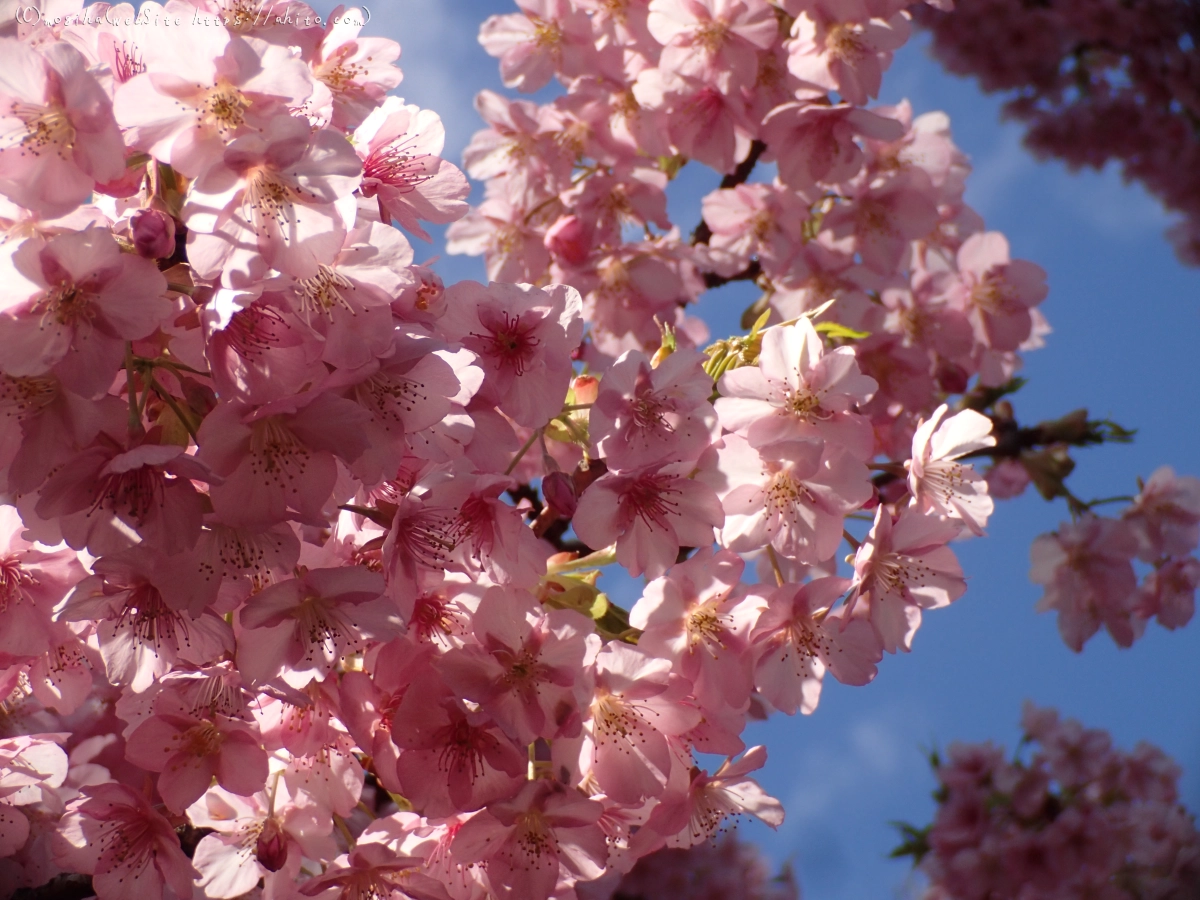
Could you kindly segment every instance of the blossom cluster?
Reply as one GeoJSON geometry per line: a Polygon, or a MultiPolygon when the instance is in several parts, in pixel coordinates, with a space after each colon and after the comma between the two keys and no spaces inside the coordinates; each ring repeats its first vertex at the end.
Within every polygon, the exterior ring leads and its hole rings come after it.
{"type": "Polygon", "coordinates": [[[1038,610],[1057,610],[1059,630],[1066,644],[1077,652],[1103,626],[1120,647],[1129,647],[1144,631],[1151,618],[1171,630],[1189,623],[1195,611],[1195,592],[1200,583],[1200,560],[1193,553],[1200,544],[1200,478],[1177,475],[1166,465],[1152,474],[1118,518],[1102,517],[1087,509],[1055,532],[1037,537],[1031,549],[1031,579],[1046,588],[1038,610]],[[1135,562],[1149,568],[1139,583],[1135,562]]]}
{"type": "Polygon", "coordinates": [[[0,885],[12,890],[83,874],[99,898],[389,897],[423,900],[608,896],[650,854],[701,845],[739,814],[779,825],[784,811],[751,777],[767,756],[741,739],[749,716],[814,711],[826,671],[849,685],[869,683],[885,653],[909,650],[924,611],[947,606],[967,589],[950,542],[982,533],[994,505],[969,460],[995,444],[989,417],[949,403],[972,380],[1001,386],[1042,332],[1043,275],[960,203],[966,166],[940,117],[864,108],[908,22],[902,3],[657,0],[619,4],[549,0],[483,26],[513,85],[532,90],[558,73],[569,91],[544,108],[482,96],[488,130],[467,151],[467,169],[488,180],[489,200],[470,212],[466,176],[445,158],[439,117],[387,94],[401,83],[397,42],[360,35],[362,15],[340,9],[321,26],[307,5],[289,0],[240,16],[218,0],[92,6],[85,21],[64,4],[53,22],[15,22],[0,39],[0,269],[0,755],[0,885]],[[704,287],[753,271],[766,291],[750,332],[700,352],[684,308],[704,287]],[[704,239],[684,244],[666,218],[664,185],[687,155],[734,176],[705,203],[704,239]],[[409,242],[449,223],[452,246],[490,246],[491,283],[444,284],[409,242]],[[597,586],[610,563],[648,582],[627,611],[597,586]],[[737,180],[759,157],[777,160],[776,183],[737,180]],[[152,23],[198,16],[205,24],[166,30],[152,23]],[[853,569],[837,575],[843,540],[853,569]]]}
{"type": "Polygon", "coordinates": [[[984,91],[1009,93],[1005,114],[1029,125],[1024,143],[1039,156],[1063,159],[1069,166],[1099,168],[1118,161],[1126,178],[1139,181],[1169,209],[1183,216],[1167,233],[1183,263],[1200,265],[1200,142],[1194,124],[1200,112],[1200,56],[1195,11],[1189,4],[1163,0],[1128,3],[1115,0],[957,0],[952,14],[924,7],[916,10],[916,22],[932,31],[932,52],[952,73],[976,76],[984,91]]]}
{"type": "Polygon", "coordinates": [[[702,342],[707,332],[684,311],[705,289],[734,280],[754,281],[763,292],[742,323],[747,327],[764,311],[775,324],[825,307],[818,321],[855,341],[857,363],[879,386],[863,407],[882,451],[902,458],[918,421],[974,379],[990,387],[1006,383],[1019,365],[1018,350],[1039,346],[1048,328],[1037,307],[1046,296],[1045,273],[1031,262],[1011,259],[1004,235],[989,231],[962,199],[969,163],[952,141],[944,114],[915,115],[909,103],[865,109],[880,90],[882,74],[911,31],[907,0],[519,0],[520,13],[491,18],[479,36],[510,87],[533,92],[557,77],[562,93],[544,105],[482,92],[476,105],[489,127],[475,136],[464,154],[468,174],[487,183],[486,199],[448,230],[448,251],[485,255],[490,278],[569,283],[581,291],[592,340],[586,359],[597,367],[631,349],[652,350],[658,343],[658,321],[676,325],[682,340],[702,342]],[[689,238],[667,214],[668,185],[683,165],[699,163],[725,176],[702,201],[702,220],[689,238]],[[773,173],[750,181],[758,163],[771,163],[773,173]]]}
{"type": "Polygon", "coordinates": [[[1027,703],[1022,719],[1025,745],[1035,748],[1025,758],[1006,759],[1002,749],[991,744],[949,746],[946,760],[933,760],[939,783],[936,818],[926,830],[905,827],[909,840],[897,853],[916,856],[920,869],[931,881],[925,900],[976,900],[1019,897],[1023,900],[1055,900],[1080,897],[1183,899],[1193,897],[1200,882],[1200,836],[1192,815],[1178,802],[1179,767],[1159,749],[1143,742],[1129,753],[1113,748],[1110,735],[1027,703]]]}

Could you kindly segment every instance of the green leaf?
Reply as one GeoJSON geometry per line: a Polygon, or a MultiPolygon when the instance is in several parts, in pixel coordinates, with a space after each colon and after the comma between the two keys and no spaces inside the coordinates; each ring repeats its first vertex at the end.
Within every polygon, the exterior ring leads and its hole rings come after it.
{"type": "Polygon", "coordinates": [[[847,339],[860,340],[870,336],[870,332],[857,331],[839,323],[833,322],[822,322],[816,324],[814,327],[817,332],[834,339],[847,339]]]}
{"type": "Polygon", "coordinates": [[[925,855],[930,852],[929,836],[932,830],[932,824],[920,829],[908,823],[893,821],[889,823],[901,833],[902,842],[888,854],[890,858],[902,858],[906,856],[913,856],[914,865],[919,865],[925,855]]]}

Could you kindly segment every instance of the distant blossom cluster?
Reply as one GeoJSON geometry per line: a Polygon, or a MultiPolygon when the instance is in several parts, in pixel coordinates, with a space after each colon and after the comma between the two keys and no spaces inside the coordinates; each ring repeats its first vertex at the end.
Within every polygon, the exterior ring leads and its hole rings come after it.
{"type": "Polygon", "coordinates": [[[1039,156],[1062,158],[1069,166],[1101,169],[1110,162],[1118,162],[1126,179],[1139,181],[1170,210],[1183,215],[1168,233],[1182,262],[1200,266],[1200,38],[1200,15],[1194,3],[1160,0],[958,0],[951,14],[924,7],[917,10],[916,21],[933,32],[933,52],[952,73],[977,76],[983,90],[1010,92],[1004,112],[1028,125],[1025,144],[1039,156]]]}
{"type": "Polygon", "coordinates": [[[967,589],[951,541],[983,533],[994,502],[970,460],[994,447],[993,419],[953,399],[975,385],[999,391],[1043,333],[1044,276],[960,202],[966,167],[941,117],[865,107],[909,25],[905,5],[891,0],[538,2],[484,24],[482,38],[512,85],[533,90],[558,74],[568,91],[546,107],[481,95],[489,127],[467,150],[467,170],[488,182],[488,200],[469,211],[467,177],[444,158],[439,117],[388,94],[401,83],[396,41],[359,35],[362,17],[340,9],[318,28],[305,4],[171,0],[81,22],[63,0],[54,24],[8,22],[0,46],[0,610],[0,896],[86,875],[97,897],[470,900],[622,897],[692,870],[701,887],[737,882],[747,897],[787,897],[793,888],[731,842],[686,854],[743,814],[778,826],[784,811],[751,777],[767,756],[741,739],[749,716],[814,711],[826,672],[853,686],[871,681],[884,654],[910,649],[924,612],[949,605],[967,589]],[[765,291],[746,334],[697,350],[701,328],[684,310],[704,288],[734,279],[756,279],[765,291]],[[725,174],[690,242],[667,220],[664,187],[688,157],[725,174]],[[453,248],[486,250],[492,282],[445,285],[409,243],[448,223],[453,248]],[[597,584],[609,564],[647,581],[631,609],[618,607],[597,584]],[[227,22],[167,31],[144,22],[199,13],[227,22]],[[777,162],[778,181],[747,181],[758,158],[777,162]],[[710,772],[697,755],[725,757],[710,772]]]}
{"type": "Polygon", "coordinates": [[[1195,612],[1195,591],[1200,584],[1200,560],[1193,553],[1200,544],[1200,478],[1176,475],[1169,466],[1157,469],[1117,519],[1100,516],[1088,511],[1051,534],[1039,536],[1031,547],[1031,579],[1046,588],[1037,608],[1057,611],[1060,632],[1067,645],[1077,652],[1103,626],[1118,645],[1127,648],[1141,635],[1150,619],[1171,630],[1189,623],[1195,612]],[[1134,562],[1150,567],[1139,581],[1134,562]]]}
{"type": "Polygon", "coordinates": [[[1179,767],[1159,749],[1142,742],[1131,753],[1115,749],[1107,732],[1083,727],[1077,720],[1061,720],[1056,712],[1027,704],[1022,720],[1029,760],[1007,759],[1002,749],[991,744],[951,744],[945,760],[935,762],[939,807],[932,825],[900,852],[917,852],[921,870],[932,881],[924,900],[1063,900],[1097,896],[1106,900],[1191,900],[1200,890],[1200,837],[1193,818],[1178,802],[1179,767]]]}

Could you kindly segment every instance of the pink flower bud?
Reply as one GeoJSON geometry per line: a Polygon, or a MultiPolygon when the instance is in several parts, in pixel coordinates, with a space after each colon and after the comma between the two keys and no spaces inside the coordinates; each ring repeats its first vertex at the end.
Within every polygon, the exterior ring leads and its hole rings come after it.
{"type": "Polygon", "coordinates": [[[552,472],[544,477],[542,483],[543,494],[550,508],[563,519],[570,519],[575,513],[577,506],[577,499],[573,482],[571,477],[561,472],[552,472]]]}
{"type": "Polygon", "coordinates": [[[1011,459],[1000,459],[985,473],[989,496],[1000,499],[1010,499],[1023,493],[1031,480],[1028,470],[1019,461],[1011,459]]]}
{"type": "Polygon", "coordinates": [[[442,280],[438,274],[428,267],[420,265],[408,266],[408,272],[411,277],[410,282],[402,287],[398,297],[393,303],[393,311],[404,320],[431,321],[441,316],[445,310],[445,288],[442,280]]]}
{"type": "Polygon", "coordinates": [[[554,255],[570,265],[579,266],[586,260],[590,250],[590,237],[587,226],[577,216],[570,215],[559,218],[547,232],[544,238],[544,244],[554,255]]]}
{"type": "Polygon", "coordinates": [[[599,380],[593,376],[583,375],[575,378],[573,382],[574,403],[579,404],[591,404],[596,401],[599,389],[599,380]]]}
{"type": "Polygon", "coordinates": [[[275,872],[280,870],[286,862],[288,851],[286,837],[277,823],[274,819],[267,819],[255,845],[255,851],[258,862],[270,872],[275,872]]]}
{"type": "Polygon", "coordinates": [[[175,226],[172,217],[158,210],[148,208],[139,210],[132,215],[130,222],[130,230],[134,245],[139,255],[149,259],[166,258],[171,256],[175,249],[175,226]]]}

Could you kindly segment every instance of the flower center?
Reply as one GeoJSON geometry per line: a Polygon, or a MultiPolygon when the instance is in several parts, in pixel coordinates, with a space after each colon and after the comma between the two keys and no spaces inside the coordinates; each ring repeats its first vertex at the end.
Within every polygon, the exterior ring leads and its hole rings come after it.
{"type": "Polygon", "coordinates": [[[803,387],[788,393],[785,403],[786,410],[794,416],[806,421],[824,418],[826,417],[819,415],[820,405],[820,397],[803,387]]]}
{"type": "Polygon", "coordinates": [[[245,123],[245,112],[251,104],[234,85],[221,81],[205,92],[199,105],[199,112],[202,124],[217,131],[224,138],[229,139],[245,123]]]}
{"type": "Polygon", "coordinates": [[[622,505],[627,518],[631,521],[635,515],[642,519],[648,526],[663,529],[668,528],[667,516],[678,515],[678,504],[667,499],[667,495],[679,495],[680,491],[666,486],[668,479],[658,476],[647,475],[639,478],[630,484],[622,496],[622,505]]]}
{"type": "Polygon", "coordinates": [[[694,32],[693,43],[711,55],[718,53],[727,41],[729,30],[728,23],[721,21],[711,21],[706,23],[694,32]]]}
{"type": "Polygon", "coordinates": [[[118,627],[127,627],[132,631],[134,641],[149,647],[156,656],[165,643],[176,644],[178,631],[187,641],[187,625],[182,616],[169,608],[165,603],[159,591],[151,585],[143,582],[132,588],[125,606],[117,622],[118,627]]]}
{"type": "Polygon", "coordinates": [[[641,715],[622,698],[598,689],[597,697],[591,707],[594,737],[597,743],[602,745],[610,742],[635,738],[640,741],[644,740],[645,723],[641,715]]]}
{"type": "Polygon", "coordinates": [[[430,164],[434,158],[429,154],[419,154],[412,151],[410,145],[420,138],[419,134],[404,136],[372,152],[365,161],[363,171],[364,181],[375,180],[396,188],[403,193],[411,192],[419,185],[431,178],[433,173],[430,164]]]}
{"type": "Polygon", "coordinates": [[[721,618],[710,604],[704,604],[690,613],[684,622],[689,644],[689,652],[694,651],[697,646],[701,646],[715,658],[724,647],[724,634],[721,618]]]}
{"type": "Polygon", "coordinates": [[[40,156],[47,152],[57,153],[64,160],[70,157],[75,147],[76,131],[65,110],[56,104],[48,106],[23,103],[14,101],[10,106],[10,115],[24,123],[26,132],[18,141],[22,155],[40,156]]]}
{"type": "Polygon", "coordinates": [[[123,83],[128,81],[138,74],[145,72],[147,68],[142,58],[137,45],[127,41],[122,41],[119,46],[114,47],[114,55],[113,70],[119,82],[123,83]]]}
{"type": "Polygon", "coordinates": [[[1002,277],[992,272],[988,272],[971,290],[970,301],[975,307],[984,312],[997,315],[1015,312],[1019,309],[1019,305],[1013,296],[1010,288],[1002,277]]]}
{"type": "Polygon", "coordinates": [[[272,488],[283,489],[291,487],[307,470],[310,452],[277,417],[271,417],[254,424],[250,442],[251,458],[251,471],[257,478],[267,482],[272,488]]]}
{"type": "Polygon", "coordinates": [[[182,750],[191,755],[199,757],[205,757],[218,753],[224,740],[224,736],[211,721],[206,720],[186,730],[181,736],[180,741],[182,750]]]}
{"type": "Polygon", "coordinates": [[[480,313],[480,322],[488,332],[484,334],[471,333],[480,342],[482,352],[493,359],[501,368],[509,369],[518,376],[523,375],[527,367],[537,356],[537,349],[542,342],[534,335],[539,322],[532,317],[524,315],[511,316],[507,311],[499,314],[482,309],[480,313]]]}
{"type": "Polygon", "coordinates": [[[53,401],[57,393],[53,379],[44,376],[34,377],[16,377],[0,374],[0,416],[21,420],[34,415],[53,401]]]}
{"type": "Polygon", "coordinates": [[[320,66],[316,77],[328,86],[334,93],[344,93],[364,90],[358,81],[368,74],[367,68],[361,64],[349,62],[348,59],[356,49],[356,44],[349,44],[339,47],[332,58],[320,66]]]}
{"type": "Polygon", "coordinates": [[[313,312],[324,315],[327,319],[332,320],[334,308],[339,307],[354,315],[355,311],[341,291],[352,290],[354,286],[352,282],[328,265],[321,264],[317,274],[297,281],[297,287],[302,311],[309,317],[313,312]]]}
{"type": "Polygon", "coordinates": [[[63,326],[72,327],[89,321],[95,317],[96,310],[92,300],[92,294],[73,284],[65,284],[44,293],[32,304],[31,311],[41,314],[42,326],[51,321],[63,326]]]}
{"type": "Polygon", "coordinates": [[[16,553],[0,557],[0,613],[8,611],[9,606],[28,598],[28,589],[38,584],[37,579],[22,567],[16,553]]]}
{"type": "Polygon", "coordinates": [[[850,23],[837,22],[830,27],[825,38],[825,45],[828,52],[834,56],[848,63],[853,64],[860,60],[868,54],[868,49],[862,39],[862,30],[860,26],[850,23]]]}

